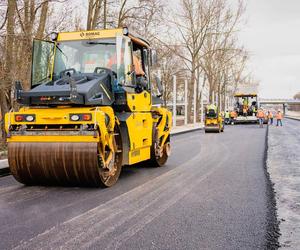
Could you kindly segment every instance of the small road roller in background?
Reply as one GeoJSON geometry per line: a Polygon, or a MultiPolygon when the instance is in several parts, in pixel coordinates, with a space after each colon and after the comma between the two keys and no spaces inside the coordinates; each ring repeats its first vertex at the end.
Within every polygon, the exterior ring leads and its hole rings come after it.
{"type": "Polygon", "coordinates": [[[205,128],[204,126],[205,133],[210,132],[216,132],[221,133],[219,132],[224,132],[224,118],[218,110],[217,107],[213,104],[211,104],[206,107],[205,120],[205,128]]]}
{"type": "MultiPolygon", "coordinates": [[[[109,187],[115,184],[120,174],[122,166],[147,161],[156,166],[161,166],[165,164],[170,154],[170,144],[171,114],[167,109],[159,107],[161,93],[157,96],[152,95],[152,85],[150,79],[150,69],[156,62],[156,54],[147,41],[130,33],[125,29],[119,29],[56,33],[51,34],[52,41],[33,40],[31,87],[30,91],[23,91],[21,82],[16,82],[16,98],[21,107],[18,112],[10,112],[6,114],[5,119],[8,147],[8,160],[11,172],[19,182],[29,185],[69,185],[100,186],[109,187]]],[[[161,82],[156,78],[157,89],[162,92],[161,82]]]]}

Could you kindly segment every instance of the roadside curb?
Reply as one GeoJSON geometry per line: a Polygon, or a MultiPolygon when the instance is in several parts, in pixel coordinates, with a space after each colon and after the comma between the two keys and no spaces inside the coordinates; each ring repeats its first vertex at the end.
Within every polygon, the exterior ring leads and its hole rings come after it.
{"type": "Polygon", "coordinates": [[[300,118],[299,118],[288,116],[283,117],[289,119],[293,120],[300,121],[300,118]]]}
{"type": "Polygon", "coordinates": [[[200,130],[204,130],[203,129],[202,127],[196,127],[198,128],[194,128],[187,130],[180,131],[172,133],[171,131],[171,136],[175,136],[183,134],[192,132],[200,130]]]}
{"type": "Polygon", "coordinates": [[[268,201],[267,202],[268,211],[267,214],[267,224],[266,241],[265,245],[266,249],[278,249],[280,246],[279,240],[280,232],[278,217],[277,212],[277,204],[275,195],[274,184],[271,179],[270,172],[269,174],[268,167],[268,163],[269,141],[269,126],[267,126],[265,142],[264,164],[264,169],[266,180],[266,193],[268,201]]]}

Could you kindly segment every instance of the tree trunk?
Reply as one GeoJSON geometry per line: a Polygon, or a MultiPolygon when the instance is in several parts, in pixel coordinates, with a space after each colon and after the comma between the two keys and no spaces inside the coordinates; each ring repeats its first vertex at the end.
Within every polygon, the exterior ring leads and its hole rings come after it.
{"type": "Polygon", "coordinates": [[[195,65],[192,65],[191,76],[190,84],[188,86],[188,103],[187,107],[188,117],[188,123],[192,123],[193,121],[192,116],[193,112],[192,112],[194,92],[195,76],[195,65]]]}
{"type": "Polygon", "coordinates": [[[104,0],[104,11],[103,15],[104,17],[103,24],[103,28],[106,29],[107,21],[107,0],[104,0]]]}
{"type": "Polygon", "coordinates": [[[99,20],[100,11],[102,3],[102,0],[96,0],[96,2],[94,8],[94,15],[92,23],[91,29],[96,29],[98,18],[99,20]]]}
{"type": "MultiPolygon", "coordinates": [[[[4,115],[9,111],[11,107],[10,92],[13,79],[12,75],[13,53],[14,38],[15,16],[16,4],[16,0],[10,0],[9,2],[8,0],[7,17],[7,33],[5,47],[5,65],[4,80],[1,86],[0,96],[1,114],[4,120],[4,115]]],[[[1,123],[2,136],[2,140],[5,141],[6,140],[6,136],[4,128],[4,123],[5,122],[1,123]]]]}
{"type": "Polygon", "coordinates": [[[105,0],[93,0],[89,0],[88,8],[87,21],[87,30],[91,30],[95,29],[99,20],[101,5],[102,7],[102,2],[104,1],[104,8],[105,6],[105,0]]]}
{"type": "Polygon", "coordinates": [[[213,80],[211,76],[209,75],[208,74],[207,81],[208,79],[209,89],[209,103],[212,103],[213,99],[212,101],[212,94],[214,90],[213,85],[214,87],[213,82],[213,80]]]}
{"type": "Polygon", "coordinates": [[[86,27],[87,30],[90,30],[92,26],[93,16],[93,12],[94,0],[89,0],[88,14],[87,18],[86,27]]]}
{"type": "Polygon", "coordinates": [[[200,114],[201,110],[201,99],[203,92],[203,90],[205,86],[206,79],[206,75],[204,73],[203,79],[203,81],[200,87],[199,85],[200,90],[201,88],[201,92],[198,93],[197,91],[197,100],[196,104],[197,112],[197,121],[200,121],[201,115],[200,116],[201,112],[200,114]]]}
{"type": "Polygon", "coordinates": [[[36,37],[39,39],[43,39],[44,35],[44,32],[46,24],[48,12],[48,1],[42,3],[41,14],[38,27],[36,37]]]}
{"type": "Polygon", "coordinates": [[[220,113],[221,109],[220,111],[221,107],[221,95],[220,82],[218,85],[218,89],[217,93],[216,93],[218,97],[218,101],[217,106],[220,113]]]}
{"type": "Polygon", "coordinates": [[[5,143],[6,141],[5,125],[4,121],[5,115],[10,109],[10,100],[6,97],[10,96],[10,92],[8,91],[3,91],[3,89],[0,93],[0,98],[1,114],[2,120],[1,127],[2,143],[5,143]]]}

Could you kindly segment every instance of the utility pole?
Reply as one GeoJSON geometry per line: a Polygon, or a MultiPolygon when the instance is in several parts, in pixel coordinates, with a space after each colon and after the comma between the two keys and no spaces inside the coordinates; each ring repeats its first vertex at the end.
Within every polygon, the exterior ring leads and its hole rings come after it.
{"type": "Polygon", "coordinates": [[[177,121],[176,116],[176,94],[177,96],[176,89],[176,77],[174,74],[173,79],[173,127],[177,126],[176,125],[176,119],[177,121]]]}
{"type": "Polygon", "coordinates": [[[196,99],[197,95],[196,97],[197,87],[197,82],[195,79],[194,84],[194,104],[193,117],[194,115],[193,120],[194,125],[196,122],[196,103],[197,97],[196,99]]]}
{"type": "Polygon", "coordinates": [[[185,115],[184,120],[184,124],[187,125],[187,123],[188,113],[187,115],[188,110],[187,108],[188,102],[187,98],[188,94],[187,96],[188,92],[188,82],[185,78],[185,83],[184,87],[185,85],[184,96],[184,102],[185,102],[184,106],[185,108],[184,113],[185,115]]]}
{"type": "Polygon", "coordinates": [[[204,107],[203,102],[203,89],[202,87],[200,99],[201,111],[201,124],[203,124],[204,120],[204,112],[203,107],[204,109],[203,105],[204,107]]]}

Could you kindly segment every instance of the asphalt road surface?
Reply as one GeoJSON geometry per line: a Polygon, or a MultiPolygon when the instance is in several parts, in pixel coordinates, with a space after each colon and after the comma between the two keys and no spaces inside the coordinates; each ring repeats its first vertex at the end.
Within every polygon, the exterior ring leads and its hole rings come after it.
{"type": "Polygon", "coordinates": [[[113,188],[105,189],[54,187],[27,187],[18,183],[10,176],[0,178],[0,249],[118,249],[264,249],[267,245],[269,204],[267,191],[268,181],[265,174],[264,165],[266,128],[261,129],[254,125],[226,127],[223,134],[204,134],[203,130],[172,137],[172,154],[166,166],[161,168],[140,167],[124,168],[118,183],[113,188]]]}

